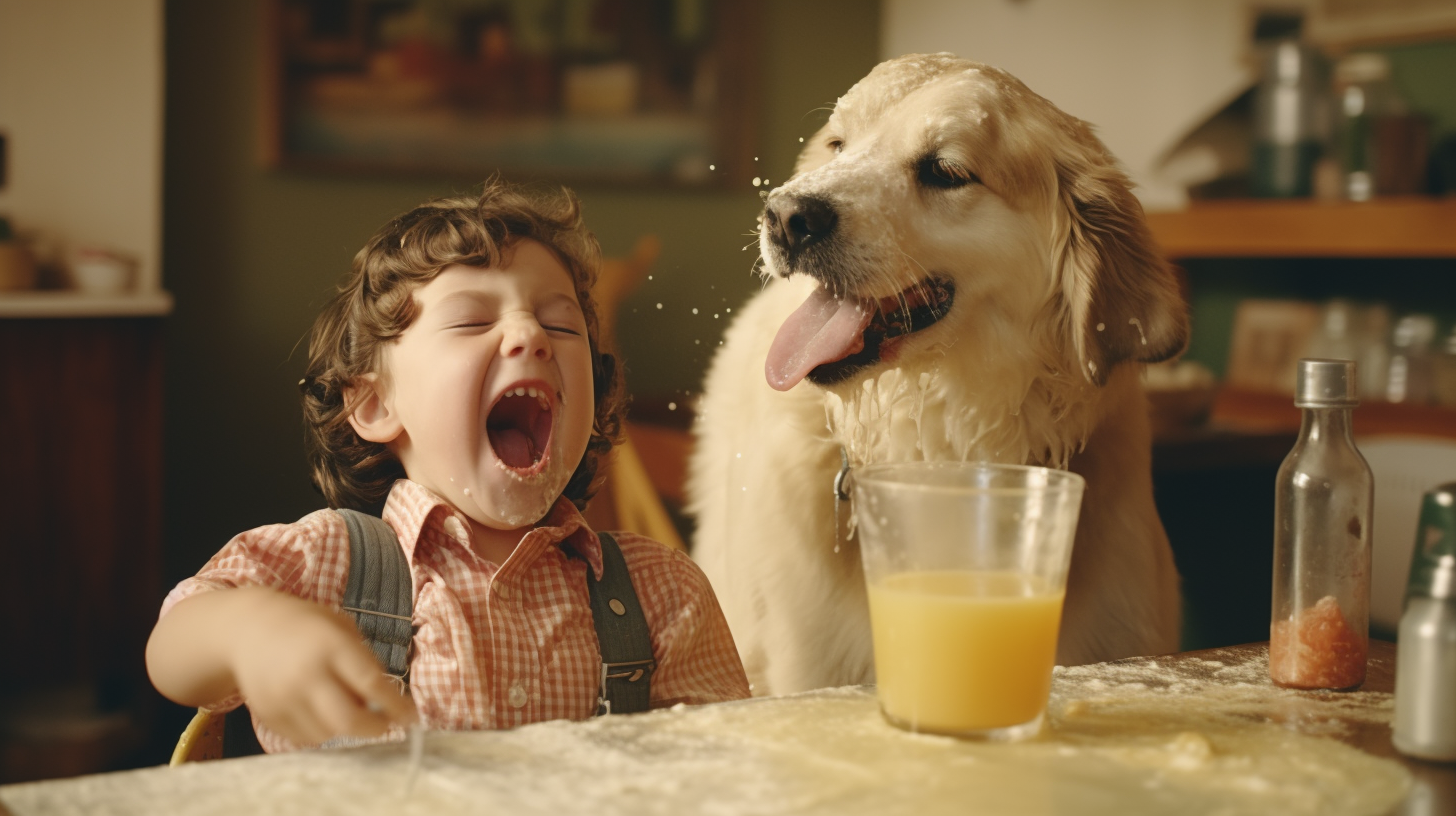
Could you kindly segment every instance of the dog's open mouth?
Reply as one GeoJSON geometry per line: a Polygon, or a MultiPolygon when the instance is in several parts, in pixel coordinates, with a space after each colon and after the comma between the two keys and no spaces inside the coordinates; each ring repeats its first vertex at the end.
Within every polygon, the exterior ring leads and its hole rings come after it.
{"type": "Polygon", "coordinates": [[[848,297],[835,299],[824,287],[818,288],[782,325],[773,342],[766,361],[765,372],[769,385],[779,391],[788,390],[806,377],[818,385],[829,385],[846,379],[859,370],[880,361],[886,341],[921,331],[937,322],[948,312],[954,297],[954,284],[947,279],[931,277],[893,295],[877,300],[848,297]]]}
{"type": "Polygon", "coordinates": [[[486,429],[491,446],[499,462],[507,469],[523,476],[530,475],[540,471],[546,464],[553,423],[553,402],[547,389],[523,386],[515,388],[503,394],[490,411],[487,418],[486,429]]]}

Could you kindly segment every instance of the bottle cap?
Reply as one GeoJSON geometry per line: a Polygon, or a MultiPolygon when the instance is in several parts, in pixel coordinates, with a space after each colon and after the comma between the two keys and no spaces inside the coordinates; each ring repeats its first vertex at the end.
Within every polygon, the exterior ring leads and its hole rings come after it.
{"type": "Polygon", "coordinates": [[[1456,481],[1433,488],[1424,495],[1419,516],[1406,597],[1427,597],[1441,599],[1456,597],[1456,481]]]}
{"type": "Polygon", "coordinates": [[[1352,407],[1358,404],[1355,364],[1354,361],[1307,358],[1299,360],[1297,372],[1294,404],[1298,407],[1352,407]]]}

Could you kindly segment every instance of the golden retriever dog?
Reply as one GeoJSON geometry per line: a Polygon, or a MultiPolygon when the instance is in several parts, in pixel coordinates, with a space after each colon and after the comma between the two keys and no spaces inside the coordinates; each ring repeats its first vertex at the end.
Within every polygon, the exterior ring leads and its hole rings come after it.
{"type": "Polygon", "coordinates": [[[713,582],[757,694],[773,694],[874,680],[865,585],[849,512],[834,497],[840,467],[905,460],[974,460],[1068,468],[1087,478],[1065,601],[1057,662],[1068,665],[1177,650],[1180,621],[1178,575],[1152,496],[1149,420],[1140,364],[1177,356],[1187,343],[1187,312],[1174,275],[1155,247],[1127,178],[1087,124],[1064,113],[1001,70],[945,54],[904,56],[878,65],[837,102],[826,125],[806,143],[791,179],[767,195],[758,234],[766,287],[737,314],[706,377],[689,476],[689,507],[698,522],[693,554],[713,582]]]}

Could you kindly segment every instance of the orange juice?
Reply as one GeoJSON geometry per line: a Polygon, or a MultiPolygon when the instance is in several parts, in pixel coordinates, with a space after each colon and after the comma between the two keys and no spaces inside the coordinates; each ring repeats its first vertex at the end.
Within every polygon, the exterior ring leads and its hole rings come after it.
{"type": "Polygon", "coordinates": [[[1042,712],[1048,700],[1063,598],[1062,591],[1049,591],[1045,581],[1035,576],[991,571],[900,572],[868,587],[879,701],[887,717],[915,730],[955,734],[1028,724],[1042,712]]]}

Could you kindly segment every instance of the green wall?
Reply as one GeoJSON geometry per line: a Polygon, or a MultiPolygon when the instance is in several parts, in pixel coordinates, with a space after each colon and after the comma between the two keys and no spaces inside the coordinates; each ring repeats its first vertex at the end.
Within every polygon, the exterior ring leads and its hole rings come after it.
{"type": "MultiPolygon", "coordinates": [[[[163,284],[176,296],[176,310],[168,322],[167,451],[167,585],[193,572],[233,534],[260,524],[291,521],[323,504],[304,473],[296,383],[303,372],[305,336],[321,303],[369,235],[392,216],[429,198],[469,190],[479,178],[409,180],[308,175],[265,170],[257,160],[263,43],[262,2],[227,0],[200,3],[175,1],[166,5],[167,96],[163,284]]],[[[756,252],[742,250],[760,205],[755,187],[729,192],[648,191],[579,186],[587,217],[608,255],[624,255],[644,232],[661,235],[664,248],[653,279],[626,304],[619,334],[633,393],[655,395],[695,390],[724,324],[703,307],[736,306],[759,286],[749,271],[756,252]]],[[[800,143],[824,121],[827,107],[878,60],[879,0],[773,0],[764,3],[760,143],[762,176],[786,179],[800,143]]]]}

